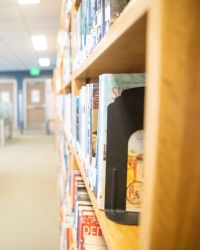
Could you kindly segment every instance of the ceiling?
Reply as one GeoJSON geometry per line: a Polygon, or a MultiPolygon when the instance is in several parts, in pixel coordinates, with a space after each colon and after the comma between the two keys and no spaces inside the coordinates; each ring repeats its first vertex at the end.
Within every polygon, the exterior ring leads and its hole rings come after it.
{"type": "Polygon", "coordinates": [[[19,5],[16,0],[0,0],[0,71],[7,71],[28,70],[33,67],[37,67],[40,68],[38,61],[39,57],[49,57],[51,64],[49,67],[45,67],[45,69],[50,69],[54,68],[56,61],[57,45],[56,47],[57,39],[57,35],[59,27],[61,0],[41,0],[40,4],[26,5],[19,5]],[[39,52],[34,50],[30,39],[32,35],[45,35],[47,38],[48,50],[39,52]]]}

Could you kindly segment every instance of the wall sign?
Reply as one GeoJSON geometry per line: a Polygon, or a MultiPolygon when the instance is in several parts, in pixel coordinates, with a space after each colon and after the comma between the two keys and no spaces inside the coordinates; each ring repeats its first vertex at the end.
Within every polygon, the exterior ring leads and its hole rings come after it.
{"type": "Polygon", "coordinates": [[[1,101],[5,103],[11,102],[10,101],[10,93],[7,91],[2,91],[1,94],[1,101]]]}
{"type": "Polygon", "coordinates": [[[31,91],[31,102],[34,103],[39,103],[40,101],[40,90],[39,89],[35,89],[31,91]]]}

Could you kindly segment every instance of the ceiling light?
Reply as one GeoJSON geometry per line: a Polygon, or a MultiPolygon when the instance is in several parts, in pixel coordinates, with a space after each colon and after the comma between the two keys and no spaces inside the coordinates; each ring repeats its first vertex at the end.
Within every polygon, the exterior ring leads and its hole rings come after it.
{"type": "Polygon", "coordinates": [[[46,37],[41,35],[42,36],[32,36],[31,38],[33,46],[36,51],[42,51],[47,50],[47,41],[46,37]]]}
{"type": "Polygon", "coordinates": [[[50,62],[49,58],[40,58],[39,61],[40,66],[42,67],[46,67],[50,66],[50,62]]]}
{"type": "Polygon", "coordinates": [[[19,4],[23,5],[26,4],[36,4],[40,3],[40,0],[17,0],[19,4]]]}

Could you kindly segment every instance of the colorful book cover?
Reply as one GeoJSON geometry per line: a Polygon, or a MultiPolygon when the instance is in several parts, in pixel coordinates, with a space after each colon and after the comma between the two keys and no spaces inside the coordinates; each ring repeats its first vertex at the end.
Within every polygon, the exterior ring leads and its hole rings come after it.
{"type": "Polygon", "coordinates": [[[76,249],[79,249],[79,245],[80,231],[79,223],[80,219],[80,213],[79,211],[81,207],[84,210],[91,210],[93,209],[91,203],[92,202],[79,200],[77,202],[76,200],[75,214],[73,226],[75,233],[75,241],[76,249]]]}
{"type": "Polygon", "coordinates": [[[134,132],[129,139],[128,144],[128,151],[127,172],[127,180],[126,201],[126,210],[128,211],[139,212],[141,211],[142,199],[143,191],[144,171],[144,167],[143,163],[144,157],[144,132],[143,130],[139,130],[135,132],[134,132]]]}
{"type": "MultiPolygon", "coordinates": [[[[92,236],[90,237],[90,241],[89,243],[94,245],[95,246],[98,240],[99,243],[99,238],[96,239],[96,237],[103,237],[102,231],[99,224],[97,219],[93,210],[93,208],[90,209],[83,207],[80,206],[79,209],[79,249],[81,250],[85,249],[82,247],[85,245],[87,245],[87,240],[86,242],[85,236],[92,236]]],[[[94,248],[95,250],[95,247],[94,248]]]]}
{"type": "Polygon", "coordinates": [[[137,73],[135,74],[104,74],[99,77],[99,100],[98,133],[98,141],[97,150],[98,150],[96,159],[97,179],[97,192],[98,206],[100,209],[104,209],[105,195],[105,180],[106,152],[107,130],[107,109],[108,105],[114,102],[115,98],[121,95],[122,91],[126,89],[144,86],[145,82],[145,74],[141,73],[137,73]]]}

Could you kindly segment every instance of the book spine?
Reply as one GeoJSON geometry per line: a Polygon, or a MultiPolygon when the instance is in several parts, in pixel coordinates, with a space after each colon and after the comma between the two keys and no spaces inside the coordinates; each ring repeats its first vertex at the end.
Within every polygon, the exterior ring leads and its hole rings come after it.
{"type": "Polygon", "coordinates": [[[97,198],[99,208],[102,208],[101,200],[102,192],[102,176],[103,170],[102,172],[103,164],[103,151],[104,145],[103,134],[104,120],[104,116],[105,94],[104,88],[105,89],[104,83],[104,79],[101,75],[99,79],[99,107],[98,126],[98,131],[97,135],[98,139],[97,143],[98,143],[97,149],[96,168],[96,175],[97,173],[96,180],[96,184],[97,198]]]}
{"type": "Polygon", "coordinates": [[[94,84],[92,90],[92,97],[91,104],[92,102],[91,113],[91,132],[90,136],[91,140],[90,144],[91,149],[90,156],[90,168],[89,179],[90,185],[92,190],[96,190],[95,185],[96,187],[96,166],[95,168],[96,163],[97,137],[98,120],[99,102],[99,86],[98,84],[94,84]]]}
{"type": "Polygon", "coordinates": [[[80,101],[78,96],[76,96],[75,98],[74,107],[75,105],[74,110],[74,127],[75,133],[74,131],[75,135],[75,141],[79,142],[80,138],[79,129],[80,117],[79,113],[80,115],[80,101]]]}

